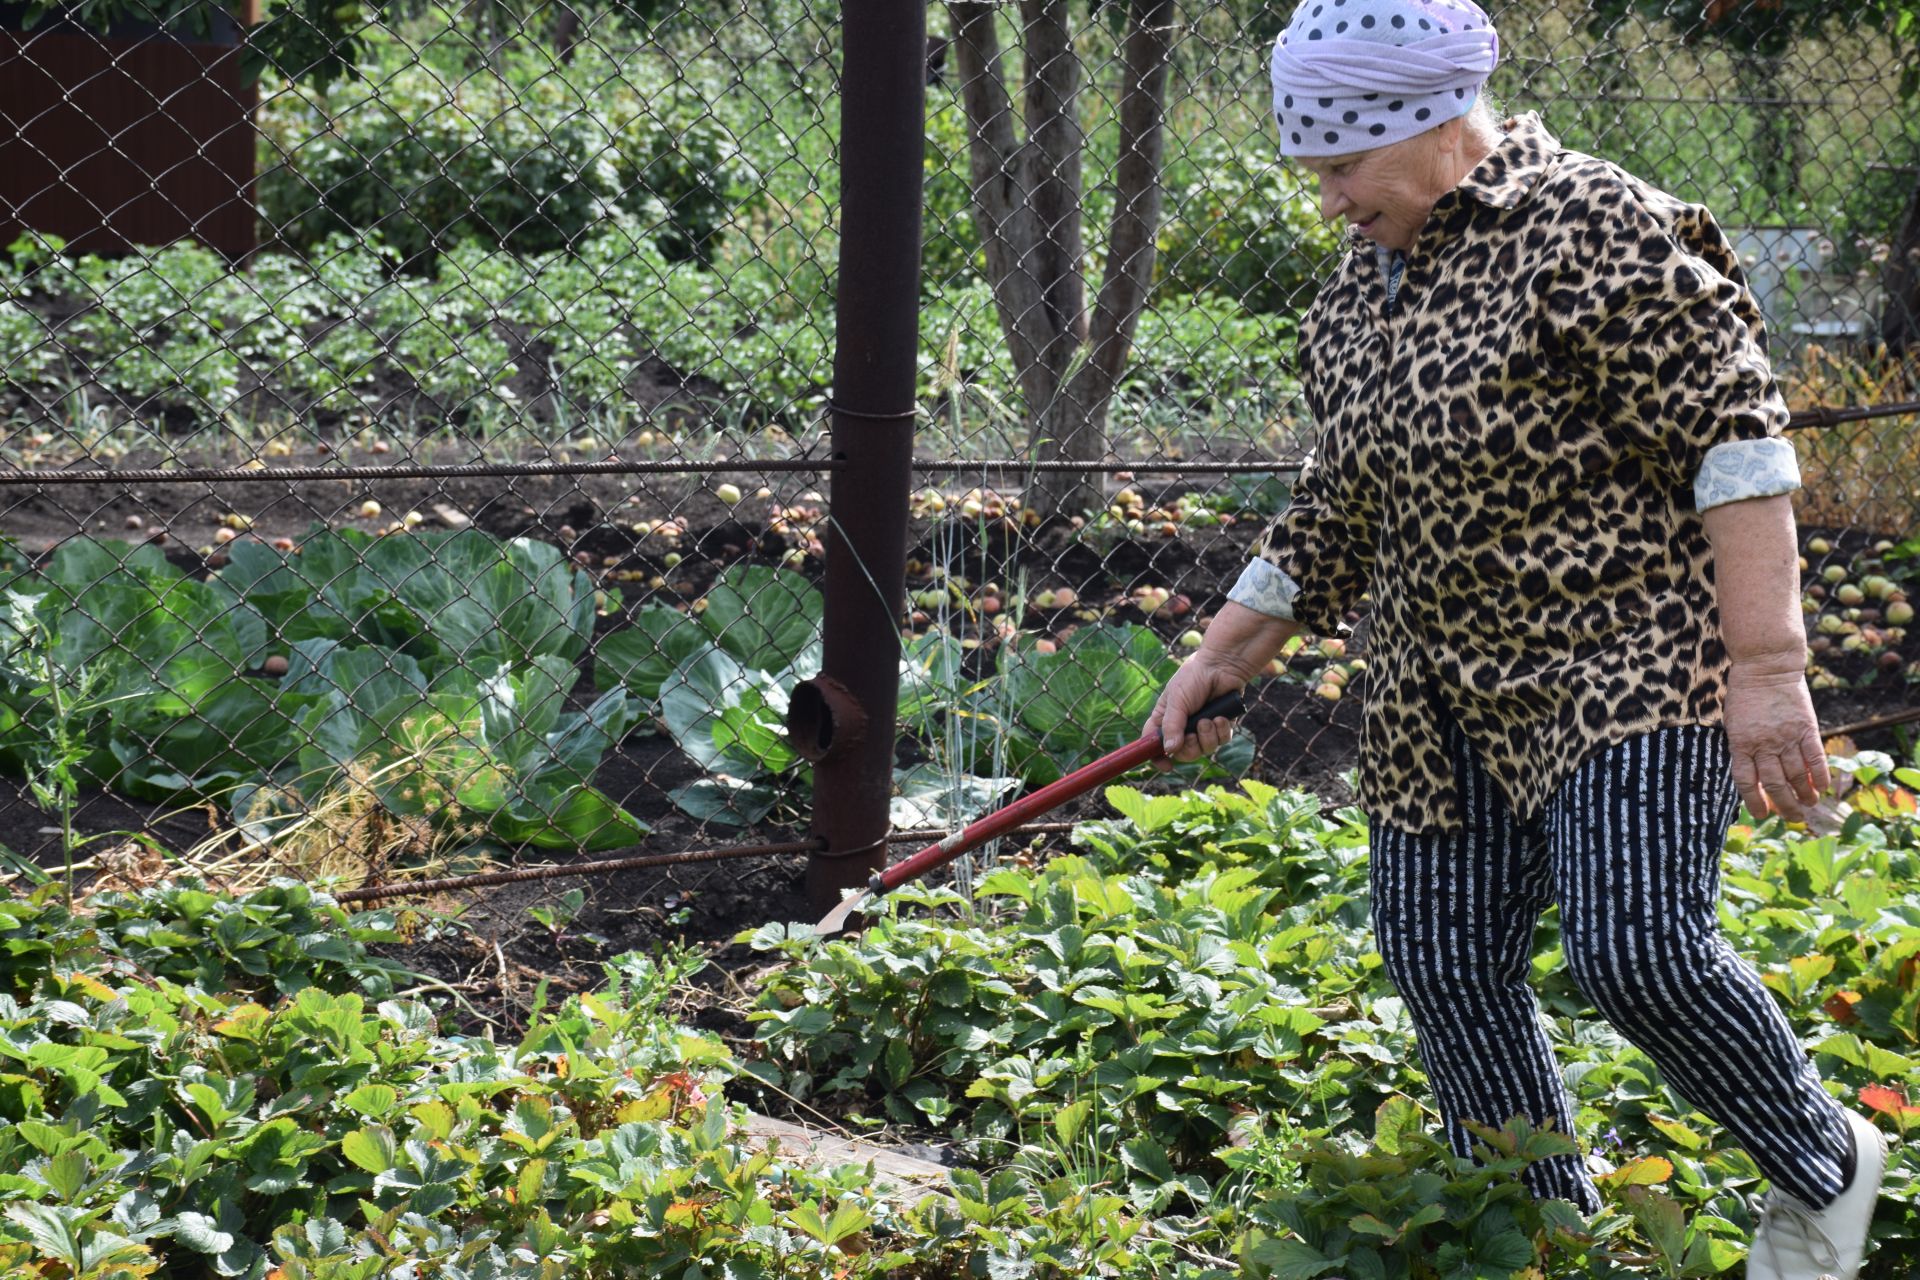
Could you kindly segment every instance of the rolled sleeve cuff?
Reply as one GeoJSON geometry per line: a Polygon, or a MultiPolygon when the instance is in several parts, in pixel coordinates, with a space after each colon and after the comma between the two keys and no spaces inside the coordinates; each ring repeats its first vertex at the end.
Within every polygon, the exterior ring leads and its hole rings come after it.
{"type": "Polygon", "coordinates": [[[1776,436],[1759,439],[1727,441],[1707,450],[1694,483],[1695,508],[1702,512],[1716,506],[1752,498],[1774,496],[1791,492],[1802,486],[1794,446],[1786,439],[1776,436]]]}
{"type": "Polygon", "coordinates": [[[1269,561],[1257,558],[1249,562],[1228,594],[1229,601],[1265,615],[1288,620],[1294,620],[1293,603],[1300,590],[1300,585],[1269,561]]]}

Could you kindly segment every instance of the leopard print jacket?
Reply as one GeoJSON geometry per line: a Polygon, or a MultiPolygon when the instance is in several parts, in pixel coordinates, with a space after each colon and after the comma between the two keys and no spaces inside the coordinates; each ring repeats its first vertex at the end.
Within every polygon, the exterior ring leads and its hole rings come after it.
{"type": "Polygon", "coordinates": [[[1459,723],[1516,819],[1533,822],[1563,780],[1596,750],[1664,726],[1720,723],[1727,668],[1701,511],[1721,503],[1790,492],[1800,485],[1793,446],[1781,437],[1788,415],[1768,365],[1761,315],[1727,239],[1705,208],[1680,201],[1603,160],[1565,149],[1530,114],[1504,122],[1505,140],[1434,208],[1405,264],[1404,280],[1390,308],[1376,247],[1358,238],[1302,322],[1298,356],[1306,402],[1320,431],[1316,449],[1229,599],[1333,637],[1364,594],[1371,602],[1358,801],[1376,822],[1406,831],[1459,830],[1462,808],[1435,714],[1441,707],[1459,723]]]}

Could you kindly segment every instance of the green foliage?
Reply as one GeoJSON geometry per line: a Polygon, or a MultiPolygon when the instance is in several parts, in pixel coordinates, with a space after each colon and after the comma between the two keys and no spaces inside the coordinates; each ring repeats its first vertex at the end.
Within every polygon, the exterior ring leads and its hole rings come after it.
{"type": "Polygon", "coordinates": [[[1169,215],[1159,235],[1157,269],[1160,286],[1178,293],[1226,299],[1256,313],[1302,315],[1311,303],[1319,281],[1342,245],[1338,226],[1322,219],[1313,190],[1282,164],[1271,140],[1233,142],[1219,132],[1210,130],[1183,142],[1170,156],[1164,179],[1169,215]]]}
{"type": "Polygon", "coordinates": [[[678,746],[710,776],[674,789],[674,803],[694,817],[733,825],[749,825],[765,817],[795,787],[806,785],[811,775],[786,740],[786,713],[792,686],[819,671],[822,597],[800,574],[762,566],[736,565],[723,570],[698,613],[692,616],[661,606],[643,606],[632,627],[609,636],[598,646],[595,679],[601,688],[621,688],[654,705],[678,746]]]}
{"type": "Polygon", "coordinates": [[[357,1280],[403,1272],[521,1280],[628,1275],[783,1280],[1085,1275],[1133,1264],[1142,1223],[1114,1196],[1087,1199],[1065,1178],[956,1173],[953,1198],[921,1200],[881,1187],[871,1166],[807,1164],[743,1142],[722,1093],[738,1068],[719,1042],[675,1026],[667,1003],[706,963],[684,950],[606,963],[601,987],[542,1014],[515,1041],[445,1034],[432,1006],[394,992],[407,975],[367,956],[367,945],[395,938],[393,914],[349,916],[300,885],[284,882],[238,899],[190,885],[91,899],[92,916],[73,916],[51,892],[0,903],[0,1267],[8,1274],[131,1280],[154,1273],[357,1280]]]}
{"type": "MultiPolygon", "coordinates": [[[[725,386],[729,400],[775,415],[821,402],[830,375],[834,296],[824,273],[777,267],[756,256],[706,269],[695,261],[671,261],[654,242],[661,225],[642,216],[610,213],[568,251],[518,256],[473,238],[444,249],[426,273],[397,271],[403,256],[380,231],[337,232],[298,256],[264,251],[246,273],[230,273],[215,255],[187,243],[120,258],[82,257],[69,264],[28,240],[14,245],[10,291],[75,315],[57,323],[13,300],[0,303],[0,377],[57,401],[57,388],[99,386],[126,410],[180,406],[206,424],[273,422],[276,413],[362,412],[370,402],[399,412],[417,394],[433,414],[478,427],[502,418],[533,421],[554,413],[620,418],[633,412],[623,392],[649,354],[686,376],[725,386]],[[526,407],[512,397],[523,339],[542,344],[554,394],[526,407]]],[[[1207,295],[1143,313],[1119,400],[1144,414],[1194,405],[1285,401],[1293,382],[1284,364],[1292,317],[1250,314],[1232,301],[1207,295]]],[[[1005,402],[1014,380],[988,287],[973,279],[930,289],[921,318],[926,351],[918,394],[929,399],[960,388],[1005,402]]]]}
{"type": "Polygon", "coordinates": [[[9,585],[11,601],[31,601],[31,624],[10,627],[5,681],[0,684],[0,764],[30,770],[50,740],[83,743],[65,766],[73,781],[113,787],[144,799],[221,798],[254,836],[280,831],[344,784],[371,790],[387,812],[454,826],[477,817],[501,840],[557,847],[612,847],[633,842],[646,828],[587,784],[600,759],[635,723],[639,713],[623,690],[610,690],[581,712],[564,709],[594,623],[593,583],[550,545],[478,532],[385,537],[317,528],[294,553],[283,553],[252,539],[231,543],[229,564],[206,582],[190,579],[152,547],[80,539],[63,544],[42,573],[20,573],[9,585]],[[289,659],[279,680],[251,675],[275,654],[289,659]],[[82,708],[61,697],[84,680],[88,693],[82,708]]]}
{"type": "Polygon", "coordinates": [[[280,885],[238,901],[190,888],[100,900],[98,915],[79,921],[49,898],[3,904],[9,991],[0,998],[0,1168],[0,1261],[9,1273],[142,1276],[160,1267],[197,1274],[341,1277],[384,1274],[396,1265],[476,1268],[496,1276],[647,1274],[817,1275],[846,1264],[877,1275],[901,1260],[880,1250],[856,1262],[868,1233],[897,1224],[899,1212],[871,1204],[858,1170],[816,1175],[746,1151],[731,1135],[727,1110],[713,1097],[732,1069],[719,1043],[680,1031],[662,1013],[670,992],[705,963],[682,953],[608,963],[603,988],[537,1018],[517,1044],[442,1035],[428,1006],[392,995],[394,973],[365,957],[364,943],[391,935],[387,916],[351,920],[298,885],[280,885]]]}
{"type": "MultiPolygon", "coordinates": [[[[1163,639],[1150,628],[1133,624],[1101,623],[1078,628],[1050,654],[1024,647],[1003,647],[998,676],[1007,688],[978,690],[971,699],[973,714],[1006,716],[1001,728],[1007,768],[1035,786],[1049,783],[1082,764],[1134,741],[1166,682],[1179,665],[1163,639]]],[[[1251,761],[1252,743],[1241,737],[1192,772],[1238,773],[1251,761]]]]}
{"type": "Polygon", "coordinates": [[[1308,1145],[1299,1155],[1306,1186],[1278,1192],[1250,1208],[1251,1218],[1287,1233],[1283,1236],[1258,1228],[1250,1232],[1243,1249],[1251,1280],[1280,1280],[1330,1274],[1385,1277],[1432,1276],[1458,1280],[1514,1275],[1539,1263],[1549,1233],[1555,1245],[1577,1247],[1588,1237],[1586,1219],[1562,1201],[1535,1201],[1517,1180],[1522,1170],[1541,1159],[1574,1151],[1574,1143],[1557,1133],[1483,1131],[1494,1157],[1482,1163],[1460,1159],[1419,1129],[1419,1110],[1409,1099],[1395,1095],[1378,1108],[1373,1148],[1359,1155],[1325,1141],[1308,1145]]]}
{"type": "MultiPolygon", "coordinates": [[[[981,881],[982,898],[1007,898],[1018,914],[1003,924],[955,924],[894,912],[860,938],[810,946],[765,929],[752,940],[807,959],[772,982],[754,1020],[789,1089],[803,1095],[874,1097],[899,1121],[953,1125],[992,1153],[1083,1099],[1099,1113],[1102,1144],[1137,1135],[1161,1153],[1132,1175],[1165,1202],[1177,1194],[1206,1197],[1206,1179],[1222,1171],[1210,1154],[1224,1142],[1240,1109],[1286,1111],[1318,1100],[1336,1117],[1367,1100],[1374,1064],[1406,1043],[1406,1014],[1389,993],[1354,1019],[1348,1046],[1324,1044],[1306,984],[1324,974],[1326,990],[1356,985],[1336,975],[1359,959],[1353,941],[1326,924],[1363,909],[1352,859],[1327,866],[1346,883],[1298,903],[1285,903],[1247,867],[1171,884],[1149,876],[1103,875],[1088,861],[1068,857],[1041,871],[998,870],[981,881]]],[[[924,906],[952,900],[951,896],[919,889],[901,899],[924,906]]]]}
{"type": "MultiPolygon", "coordinates": [[[[1571,1089],[1579,1146],[1600,1159],[1603,1212],[1589,1219],[1564,1203],[1532,1201],[1516,1179],[1526,1164],[1567,1149],[1562,1134],[1483,1129],[1476,1161],[1452,1156],[1412,1098],[1428,1095],[1406,1010],[1392,994],[1367,930],[1364,828],[1357,813],[1322,814],[1314,799],[1250,784],[1167,796],[1114,787],[1108,797],[1122,816],[1076,833],[1085,855],[989,873],[974,904],[949,891],[909,886],[864,934],[830,940],[772,925],[750,941],[787,957],[753,1016],[766,1057],[748,1069],[819,1105],[878,1111],[895,1123],[945,1129],[990,1166],[1012,1162],[1153,1218],[1113,1274],[1164,1274],[1140,1240],[1174,1241],[1179,1256],[1227,1257],[1247,1276],[1542,1277],[1709,1276],[1736,1268],[1755,1223],[1749,1200],[1761,1178],[1750,1157],[1668,1086],[1651,1060],[1607,1029],[1562,971],[1551,910],[1534,964],[1550,1037],[1571,1089]]],[[[1727,852],[1723,930],[1779,998],[1836,1098],[1908,1133],[1920,1132],[1920,948],[1920,908],[1912,900],[1920,807],[1900,794],[1920,776],[1880,757],[1839,762],[1858,785],[1846,831],[1821,838],[1735,828],[1727,852]]],[[[1892,1275],[1920,1260],[1920,1163],[1900,1144],[1890,1166],[1873,1273],[1892,1275]]]]}
{"type": "Polygon", "coordinates": [[[1811,225],[1825,229],[1832,265],[1846,271],[1866,270],[1896,232],[1915,185],[1905,166],[1920,154],[1908,105],[1920,87],[1920,13],[1903,0],[1721,0],[1683,6],[1658,0],[1599,0],[1585,8],[1584,31],[1596,43],[1557,84],[1529,76],[1549,125],[1568,145],[1604,156],[1685,199],[1705,201],[1724,225],[1811,225]],[[1865,95],[1846,104],[1776,106],[1804,81],[1806,69],[1829,62],[1876,67],[1865,95]],[[1666,101],[1653,84],[1709,75],[1733,89],[1666,101]],[[1682,46],[1654,60],[1635,56],[1650,43],[1632,29],[1632,18],[1676,36],[1682,46]],[[1602,112],[1584,104],[1597,74],[1615,97],[1602,112]]]}
{"type": "MultiPolygon", "coordinates": [[[[245,34],[242,65],[249,82],[271,67],[322,85],[352,72],[374,9],[360,0],[337,5],[328,0],[268,0],[262,6],[262,22],[245,34]]],[[[151,23],[183,39],[207,39],[214,34],[216,22],[229,16],[222,8],[199,0],[95,0],[73,7],[62,0],[28,0],[21,25],[30,31],[51,14],[68,13],[101,34],[122,23],[151,23]]]]}
{"type": "Polygon", "coordinates": [[[60,975],[90,973],[107,980],[139,979],[191,987],[210,994],[257,999],[290,996],[314,986],[336,994],[357,990],[376,999],[390,996],[406,973],[392,963],[369,954],[369,946],[398,940],[399,912],[383,911],[351,915],[301,882],[285,880],[240,896],[220,894],[188,880],[134,893],[94,893],[77,913],[46,887],[27,897],[0,898],[0,993],[20,1001],[60,975]]]}
{"type": "MultiPolygon", "coordinates": [[[[787,739],[786,719],[792,689],[819,671],[823,601],[817,589],[801,574],[759,566],[733,565],[723,570],[697,612],[690,615],[656,604],[639,609],[632,626],[603,638],[597,646],[595,680],[602,689],[622,688],[653,708],[680,749],[709,776],[675,788],[670,797],[689,816],[726,825],[749,825],[767,817],[778,805],[798,803],[813,775],[787,739]]],[[[896,771],[895,822],[902,826],[940,825],[975,818],[1015,783],[1009,778],[980,778],[922,765],[896,771]]],[[[912,643],[903,657],[898,724],[931,739],[936,712],[962,693],[953,687],[960,647],[951,638],[928,636],[912,643]],[[935,682],[931,664],[941,667],[947,678],[935,682]]]]}
{"type": "Polygon", "coordinates": [[[1173,883],[1193,878],[1209,867],[1253,870],[1261,887],[1279,891],[1287,902],[1306,902],[1323,893],[1350,895],[1349,909],[1338,917],[1348,926],[1361,926],[1367,918],[1364,876],[1367,842],[1365,823],[1356,810],[1341,810],[1330,817],[1310,793],[1282,790],[1245,778],[1237,791],[1217,786],[1196,793],[1149,795],[1125,786],[1108,787],[1104,795],[1120,818],[1085,822],[1075,829],[1073,841],[1086,850],[1089,860],[1107,874],[1147,871],[1173,883]]]}
{"type": "Polygon", "coordinates": [[[927,108],[927,142],[923,191],[923,243],[922,268],[925,293],[937,293],[949,286],[984,278],[985,260],[976,225],[970,184],[970,128],[958,97],[949,97],[930,90],[927,108]]]}
{"type": "MultiPolygon", "coordinates": [[[[1588,25],[1595,32],[1606,33],[1632,10],[1675,27],[1687,41],[1712,41],[1744,54],[1777,57],[1799,41],[1818,38],[1832,30],[1871,30],[1892,38],[1896,49],[1920,44],[1920,14],[1905,0],[1766,0],[1708,4],[1704,8],[1680,7],[1663,0],[1596,0],[1589,10],[1588,25]]],[[[1902,71],[1902,89],[1911,94],[1920,84],[1915,68],[1909,63],[1902,71]]]]}
{"type": "Polygon", "coordinates": [[[268,96],[261,129],[276,158],[260,178],[261,213],[281,243],[305,249],[336,233],[377,231],[406,264],[420,263],[466,239],[524,254],[574,248],[612,214],[634,217],[670,258],[708,261],[730,211],[757,185],[758,176],[706,99],[651,95],[642,67],[612,60],[591,45],[560,75],[549,49],[512,44],[485,70],[450,65],[440,51],[421,51],[390,35],[377,38],[361,77],[312,92],[285,86],[268,96]]]}

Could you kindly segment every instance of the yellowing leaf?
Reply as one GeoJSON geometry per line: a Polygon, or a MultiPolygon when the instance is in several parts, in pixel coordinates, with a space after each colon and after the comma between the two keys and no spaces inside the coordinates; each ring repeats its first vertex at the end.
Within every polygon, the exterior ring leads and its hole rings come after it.
{"type": "Polygon", "coordinates": [[[341,1099],[341,1105],[366,1116],[376,1118],[383,1116],[397,1104],[398,1093],[392,1086],[381,1084],[367,1084],[359,1087],[341,1099]]]}
{"type": "Polygon", "coordinates": [[[1673,1166],[1668,1160],[1655,1156],[1647,1156],[1631,1161],[1615,1170],[1596,1179],[1599,1185],[1609,1187],[1650,1186],[1666,1182],[1673,1175],[1673,1166]]]}
{"type": "Polygon", "coordinates": [[[451,1137],[455,1118],[452,1108],[443,1102],[435,1101],[415,1105],[408,1112],[421,1124],[431,1138],[443,1141],[451,1137]]]}
{"type": "Polygon", "coordinates": [[[539,1157],[528,1161],[523,1167],[517,1180],[516,1187],[518,1201],[522,1206],[535,1203],[539,1200],[544,1183],[547,1161],[539,1157]]]}
{"type": "Polygon", "coordinates": [[[1659,1132],[1683,1150],[1690,1152],[1699,1151],[1708,1146],[1707,1138],[1682,1122],[1655,1115],[1648,1115],[1648,1122],[1659,1132]]]}
{"type": "Polygon", "coordinates": [[[1394,1094],[1380,1104],[1375,1113],[1375,1143],[1388,1154],[1400,1154],[1406,1135],[1417,1130],[1421,1123],[1420,1107],[1413,1100],[1403,1095],[1394,1094]]]}
{"type": "Polygon", "coordinates": [[[383,1126],[375,1126],[347,1133],[341,1141],[341,1150],[345,1157],[366,1172],[378,1174],[392,1168],[396,1149],[393,1135],[383,1126]]]}
{"type": "Polygon", "coordinates": [[[216,1034],[237,1039],[256,1040],[264,1034],[272,1016],[268,1010],[258,1004],[247,1003],[233,1007],[227,1017],[213,1024],[213,1030],[216,1034]]]}
{"type": "Polygon", "coordinates": [[[1052,1118],[1053,1127],[1064,1145],[1072,1145],[1092,1110],[1092,1099],[1084,1097],[1062,1107],[1052,1118]]]}
{"type": "Polygon", "coordinates": [[[629,1102],[616,1110],[615,1117],[621,1123],[646,1122],[663,1120],[671,1116],[674,1109],[674,1097],[671,1089],[659,1089],[643,1097],[629,1102]]]}

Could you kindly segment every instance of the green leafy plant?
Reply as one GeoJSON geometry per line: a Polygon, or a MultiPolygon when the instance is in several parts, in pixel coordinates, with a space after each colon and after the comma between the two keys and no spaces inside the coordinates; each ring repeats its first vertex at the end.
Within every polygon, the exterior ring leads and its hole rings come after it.
{"type": "MultiPolygon", "coordinates": [[[[952,924],[891,914],[858,939],[813,945],[772,926],[751,938],[756,946],[786,950],[807,963],[775,978],[753,1020],[788,1089],[807,1095],[849,1094],[878,1102],[899,1121],[957,1126],[992,1149],[1081,1099],[1096,1099],[1108,1126],[1098,1140],[1119,1142],[1132,1133],[1162,1152],[1142,1178],[1161,1168],[1219,1172],[1208,1154],[1225,1139],[1237,1106],[1288,1107],[1309,1079],[1338,1080],[1364,1100],[1368,1058],[1308,1040],[1326,1024],[1286,977],[1332,959],[1327,931],[1311,921],[1341,907],[1336,894],[1290,915],[1273,913],[1274,893],[1254,885],[1258,873],[1242,867],[1167,886],[1150,877],[1105,876],[1081,858],[1063,858],[1041,871],[999,868],[982,878],[979,894],[1011,903],[1017,915],[1004,923],[952,924]]],[[[1349,1034],[1370,1025],[1386,1044],[1405,1040],[1405,1018],[1396,999],[1386,996],[1355,1013],[1349,1034]]],[[[958,900],[946,891],[915,889],[892,897],[920,907],[958,900]]]]}
{"type": "Polygon", "coordinates": [[[1242,1242],[1248,1276],[1261,1280],[1340,1274],[1470,1280],[1478,1276],[1521,1276],[1553,1256],[1564,1265],[1615,1260],[1606,1250],[1593,1248],[1598,1239],[1627,1225],[1621,1214],[1606,1214],[1596,1225],[1565,1201],[1533,1199],[1517,1179],[1527,1165],[1577,1149],[1564,1134],[1532,1131],[1522,1120],[1506,1132],[1478,1127],[1487,1160],[1462,1160],[1422,1130],[1419,1109],[1410,1099],[1395,1095],[1376,1109],[1374,1143],[1360,1154],[1325,1139],[1307,1143],[1296,1152],[1305,1185],[1273,1193],[1248,1211],[1256,1226],[1242,1242]]]}
{"type": "Polygon", "coordinates": [[[189,885],[90,899],[91,916],[71,913],[54,890],[0,902],[0,1270],[121,1280],[164,1273],[363,1280],[399,1269],[543,1280],[559,1275],[727,1275],[775,1280],[947,1276],[1015,1264],[1026,1274],[1086,1274],[1075,1263],[1127,1264],[1142,1222],[1115,1222],[1111,1196],[1089,1201],[1061,1181],[959,1176],[953,1201],[889,1191],[868,1166],[823,1164],[745,1141],[724,1096],[737,1067],[721,1043],[675,1025],[668,1006],[706,961],[685,949],[608,961],[599,987],[535,1015],[513,1040],[445,1034],[437,1009],[397,986],[421,983],[367,950],[423,923],[389,911],[351,917],[301,884],[282,882],[240,897],[189,885]]]}
{"type": "MultiPolygon", "coordinates": [[[[0,609],[0,697],[43,708],[46,734],[14,734],[31,794],[41,807],[58,815],[65,872],[62,883],[70,905],[74,886],[75,856],[84,846],[104,840],[142,837],[117,832],[78,837],[73,820],[79,803],[79,769],[89,752],[81,729],[89,719],[106,713],[119,698],[101,697],[103,674],[97,665],[68,669],[54,653],[38,614],[42,598],[8,589],[0,609]]],[[[38,867],[10,855],[17,868],[32,878],[40,874],[38,867]]],[[[4,730],[14,730],[17,725],[4,723],[4,730]]]]}
{"type": "Polygon", "coordinates": [[[261,184],[262,213],[284,243],[304,248],[337,233],[376,229],[404,261],[421,264],[466,239],[523,254],[574,248],[610,214],[625,214],[646,225],[669,260],[709,260],[731,208],[758,184],[758,175],[710,104],[649,94],[642,64],[616,61],[589,44],[565,75],[557,74],[550,49],[510,45],[488,70],[459,69],[459,92],[449,94],[447,73],[391,38],[375,39],[378,76],[318,89],[281,85],[266,98],[262,131],[284,159],[265,171],[261,184]],[[315,144],[315,121],[331,121],[323,144],[315,144]],[[396,210],[393,192],[405,193],[396,210]]]}
{"type": "Polygon", "coordinates": [[[1158,272],[1163,287],[1190,294],[1222,294],[1256,312],[1302,314],[1310,304],[1317,280],[1340,249],[1339,230],[1321,218],[1317,200],[1299,176],[1281,163],[1271,147],[1236,145],[1220,132],[1210,131],[1188,140],[1168,158],[1167,173],[1169,216],[1159,236],[1158,272]]]}
{"type": "Polygon", "coordinates": [[[639,717],[623,690],[610,690],[581,711],[565,710],[593,626],[594,584],[551,546],[522,539],[503,542],[479,531],[379,538],[317,529],[292,553],[250,539],[230,543],[230,563],[205,583],[189,579],[154,548],[78,539],[62,545],[42,574],[21,574],[11,586],[16,602],[36,591],[30,630],[54,669],[85,681],[87,699],[55,701],[41,684],[16,679],[0,689],[0,762],[24,771],[49,741],[69,744],[68,781],[114,787],[145,799],[224,799],[251,840],[270,839],[346,794],[371,796],[381,811],[471,840],[479,829],[504,842],[591,848],[631,844],[646,828],[590,785],[593,768],[639,717]],[[252,675],[277,655],[288,663],[278,680],[252,675]]]}
{"type": "MultiPolygon", "coordinates": [[[[1006,767],[1032,785],[1045,785],[1097,756],[1116,750],[1137,738],[1167,680],[1179,666],[1164,640],[1148,627],[1105,623],[1079,627],[1050,654],[1028,646],[1006,646],[1001,652],[998,678],[1007,684],[1003,695],[984,689],[973,700],[976,715],[1009,714],[1012,722],[1003,724],[1006,767]]],[[[1187,776],[1243,772],[1252,759],[1252,743],[1242,734],[1208,761],[1187,767],[1187,776]]]]}
{"type": "MultiPolygon", "coordinates": [[[[1454,1157],[1411,1098],[1428,1092],[1406,1009],[1392,993],[1367,931],[1364,825],[1356,812],[1324,814],[1312,798],[1251,783],[1163,797],[1112,787],[1118,817],[1075,833],[1084,856],[989,872],[975,901],[949,890],[908,885],[864,934],[822,941],[802,927],[768,926],[749,940],[786,958],[752,1015],[764,1056],[746,1069],[821,1108],[944,1132],[990,1171],[1009,1166],[1084,1203],[1108,1195],[1153,1226],[1128,1244],[1135,1265],[1270,1276],[1707,1276],[1736,1267],[1756,1222],[1749,1202],[1762,1176],[1750,1157],[1674,1091],[1649,1058],[1607,1031],[1559,963],[1556,913],[1543,919],[1533,969],[1550,1035],[1574,1099],[1576,1133],[1607,1207],[1593,1218],[1528,1197],[1517,1178],[1530,1162],[1567,1149],[1565,1135],[1484,1128],[1478,1162],[1454,1157]]],[[[1827,836],[1736,826],[1728,842],[1723,929],[1780,1000],[1835,1096],[1901,1133],[1920,1130],[1920,1057],[1915,1056],[1916,909],[1909,893],[1920,830],[1901,766],[1879,756],[1836,762],[1848,780],[1842,829],[1827,836]]],[[[1920,1257],[1920,1221],[1898,1208],[1876,1227],[1876,1274],[1898,1275],[1920,1257]]],[[[1920,1164],[1897,1145],[1884,1193],[1899,1206],[1920,1182],[1920,1164]]]]}
{"type": "Polygon", "coordinates": [[[695,615],[652,605],[641,608],[632,627],[604,639],[598,647],[595,681],[603,688],[623,687],[658,710],[675,743],[710,776],[676,788],[671,797],[682,810],[704,820],[744,826],[761,820],[793,792],[810,784],[811,772],[786,741],[786,713],[791,687],[819,672],[822,598],[809,581],[789,570],[739,564],[724,570],[695,615]]]}
{"type": "Polygon", "coordinates": [[[350,914],[303,883],[285,879],[241,895],[216,892],[189,878],[135,893],[107,892],[88,895],[83,910],[69,906],[50,885],[27,896],[0,898],[0,994],[26,1000],[42,984],[63,973],[86,972],[110,981],[130,978],[169,983],[215,994],[268,999],[293,995],[316,984],[333,992],[357,991],[374,998],[388,997],[410,976],[400,965],[372,954],[369,947],[398,941],[406,930],[442,927],[411,912],[381,911],[350,914]]]}

